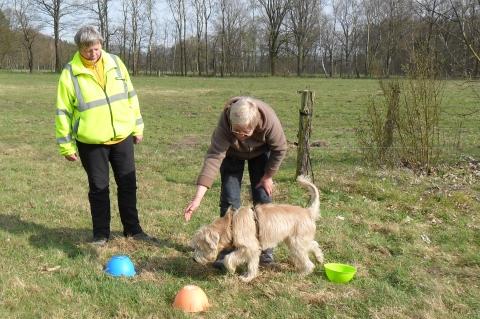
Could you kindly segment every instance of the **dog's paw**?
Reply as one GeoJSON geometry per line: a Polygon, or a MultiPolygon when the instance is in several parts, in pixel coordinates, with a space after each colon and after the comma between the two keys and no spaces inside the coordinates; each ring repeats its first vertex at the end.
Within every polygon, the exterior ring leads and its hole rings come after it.
{"type": "Polygon", "coordinates": [[[319,263],[322,264],[324,263],[324,257],[323,253],[319,252],[321,253],[315,254],[315,256],[316,258],[319,263]]]}
{"type": "Polygon", "coordinates": [[[307,275],[311,274],[314,270],[315,266],[314,264],[310,262],[310,263],[307,264],[302,267],[301,272],[302,275],[307,275]]]}
{"type": "Polygon", "coordinates": [[[247,283],[252,281],[252,280],[256,277],[247,273],[244,274],[239,277],[242,282],[247,283]]]}

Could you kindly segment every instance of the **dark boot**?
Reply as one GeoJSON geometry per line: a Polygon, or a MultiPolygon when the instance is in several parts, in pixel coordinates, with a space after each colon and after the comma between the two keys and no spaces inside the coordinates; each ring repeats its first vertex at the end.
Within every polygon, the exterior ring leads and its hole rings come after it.
{"type": "Polygon", "coordinates": [[[232,249],[224,249],[218,254],[217,259],[213,262],[212,266],[217,269],[222,270],[226,270],[226,269],[223,262],[226,255],[227,255],[233,251],[232,249]]]}
{"type": "Polygon", "coordinates": [[[260,264],[265,265],[269,265],[273,263],[274,261],[273,252],[273,248],[269,248],[262,251],[260,257],[260,264]]]}

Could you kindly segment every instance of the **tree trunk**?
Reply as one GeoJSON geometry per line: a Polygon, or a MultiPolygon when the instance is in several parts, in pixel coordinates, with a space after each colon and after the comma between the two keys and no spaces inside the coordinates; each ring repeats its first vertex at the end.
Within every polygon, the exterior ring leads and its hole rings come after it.
{"type": "Polygon", "coordinates": [[[270,50],[269,54],[270,60],[270,67],[271,75],[274,76],[276,75],[276,60],[275,53],[270,50]]]}
{"type": "Polygon", "coordinates": [[[58,16],[54,21],[54,37],[55,57],[55,72],[59,73],[63,70],[62,69],[60,62],[59,42],[59,23],[58,18],[59,20],[58,16]]]}

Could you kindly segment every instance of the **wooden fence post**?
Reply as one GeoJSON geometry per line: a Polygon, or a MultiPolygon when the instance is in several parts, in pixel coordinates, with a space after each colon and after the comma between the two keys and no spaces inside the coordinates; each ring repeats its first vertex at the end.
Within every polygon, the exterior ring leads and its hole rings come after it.
{"type": "Polygon", "coordinates": [[[314,181],[314,177],[311,163],[310,154],[310,146],[311,122],[312,117],[313,107],[315,96],[314,92],[309,90],[301,90],[296,92],[301,94],[301,103],[299,111],[299,124],[298,139],[297,162],[296,176],[302,175],[310,177],[311,180],[314,181]]]}

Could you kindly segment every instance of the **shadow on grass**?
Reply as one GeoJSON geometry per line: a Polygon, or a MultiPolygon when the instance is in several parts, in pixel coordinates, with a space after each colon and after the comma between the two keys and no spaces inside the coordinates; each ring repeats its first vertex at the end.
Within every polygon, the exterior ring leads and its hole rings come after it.
{"type": "MultiPolygon", "coordinates": [[[[28,236],[29,243],[34,247],[42,249],[59,249],[64,251],[69,258],[74,258],[87,255],[94,257],[99,257],[96,248],[85,244],[90,242],[93,230],[84,228],[71,228],[67,227],[49,228],[44,225],[23,219],[16,215],[12,215],[0,214],[0,229],[15,235],[24,236],[28,236]]],[[[191,251],[190,247],[168,240],[162,239],[158,239],[158,243],[151,243],[152,245],[160,247],[167,247],[183,253],[191,251]]],[[[111,238],[124,238],[122,232],[111,232],[111,238]]]]}
{"type": "Polygon", "coordinates": [[[157,238],[158,242],[159,243],[152,243],[152,245],[155,245],[159,247],[166,247],[171,248],[175,250],[183,253],[187,253],[193,250],[192,249],[192,248],[184,245],[167,239],[157,238]]]}
{"type": "Polygon", "coordinates": [[[176,277],[184,279],[189,278],[202,281],[211,280],[213,277],[225,275],[227,272],[215,269],[209,265],[204,266],[197,263],[188,255],[183,256],[161,257],[150,258],[138,265],[142,271],[157,272],[164,272],[176,277]]]}
{"type": "Polygon", "coordinates": [[[91,249],[79,247],[79,244],[86,242],[91,235],[91,229],[80,229],[64,227],[56,228],[49,228],[43,225],[21,219],[20,216],[0,214],[0,229],[1,229],[12,234],[22,236],[27,235],[29,241],[32,246],[43,249],[51,249],[51,248],[63,250],[69,258],[74,258],[87,255],[97,255],[94,249],[91,249]]]}
{"type": "MultiPolygon", "coordinates": [[[[182,256],[160,257],[150,258],[139,263],[137,268],[141,271],[156,273],[166,273],[183,280],[188,279],[199,281],[210,281],[228,276],[238,277],[247,271],[246,265],[239,266],[235,274],[230,274],[225,270],[216,269],[211,264],[203,265],[195,262],[189,254],[182,256]]],[[[260,265],[259,272],[259,276],[255,282],[261,282],[270,280],[276,276],[290,273],[296,275],[298,271],[288,262],[276,262],[270,265],[260,265]]],[[[324,275],[323,271],[318,264],[314,273],[318,275],[324,275]]]]}

